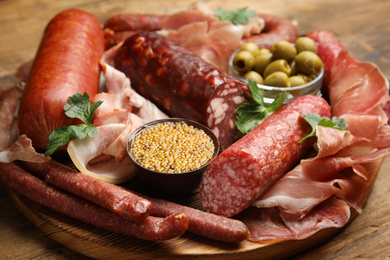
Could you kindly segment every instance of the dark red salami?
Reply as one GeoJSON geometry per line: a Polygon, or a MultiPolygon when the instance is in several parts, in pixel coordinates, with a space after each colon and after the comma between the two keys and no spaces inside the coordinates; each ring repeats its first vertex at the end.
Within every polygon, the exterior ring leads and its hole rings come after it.
{"type": "Polygon", "coordinates": [[[115,67],[123,72],[130,78],[133,88],[146,98],[152,101],[172,116],[191,119],[207,125],[218,137],[223,150],[236,141],[238,133],[236,126],[236,109],[251,98],[248,86],[227,73],[222,72],[216,67],[208,63],[185,48],[154,32],[145,31],[135,35],[126,40],[115,55],[115,67]]]}
{"type": "Polygon", "coordinates": [[[210,212],[228,217],[233,216],[245,209],[277,180],[299,162],[300,158],[310,150],[315,140],[310,138],[301,143],[298,142],[311,131],[310,126],[301,116],[310,113],[316,113],[325,117],[330,117],[330,108],[328,104],[323,98],[311,95],[299,97],[282,107],[276,112],[269,116],[265,121],[224,151],[211,163],[203,174],[200,186],[200,196],[203,207],[210,212]]]}
{"type": "Polygon", "coordinates": [[[145,219],[150,214],[152,205],[149,201],[130,192],[121,187],[95,178],[72,169],[53,160],[51,160],[45,163],[35,163],[22,161],[17,163],[23,168],[35,175],[43,179],[48,183],[54,186],[67,191],[99,205],[117,214],[135,221],[140,221],[145,219]]]}
{"type": "Polygon", "coordinates": [[[16,192],[35,202],[63,214],[93,225],[112,231],[142,239],[155,241],[171,239],[181,235],[188,229],[188,219],[184,214],[176,215],[172,215],[166,218],[161,218],[149,216],[141,222],[136,222],[119,216],[104,208],[100,207],[95,204],[54,187],[34,176],[12,163],[0,163],[0,181],[16,192]]]}

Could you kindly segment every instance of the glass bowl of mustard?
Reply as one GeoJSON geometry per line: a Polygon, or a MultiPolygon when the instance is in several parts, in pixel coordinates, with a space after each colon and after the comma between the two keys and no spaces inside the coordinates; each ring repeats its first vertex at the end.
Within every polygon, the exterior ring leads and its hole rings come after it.
{"type": "Polygon", "coordinates": [[[129,137],[126,145],[128,153],[132,161],[137,167],[137,176],[147,192],[160,195],[179,195],[188,194],[198,189],[201,177],[204,170],[219,153],[219,144],[218,140],[211,130],[202,124],[191,120],[178,118],[165,119],[157,120],[147,123],[133,131],[129,137]]]}

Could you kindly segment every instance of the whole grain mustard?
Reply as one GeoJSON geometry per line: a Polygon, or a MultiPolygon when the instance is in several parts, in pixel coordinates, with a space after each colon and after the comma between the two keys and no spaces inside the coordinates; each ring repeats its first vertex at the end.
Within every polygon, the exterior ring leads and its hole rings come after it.
{"type": "Polygon", "coordinates": [[[212,139],[202,130],[194,127],[183,122],[168,122],[154,125],[143,130],[134,138],[131,149],[136,161],[142,166],[150,170],[167,173],[182,173],[198,169],[207,163],[212,157],[215,148],[212,139]]]}

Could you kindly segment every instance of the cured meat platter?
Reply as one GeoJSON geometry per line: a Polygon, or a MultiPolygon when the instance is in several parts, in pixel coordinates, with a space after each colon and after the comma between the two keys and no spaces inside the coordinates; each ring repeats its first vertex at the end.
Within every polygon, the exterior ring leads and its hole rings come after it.
{"type": "MultiPolygon", "coordinates": [[[[74,219],[42,206],[25,197],[10,190],[7,190],[12,201],[23,214],[29,220],[40,230],[45,234],[68,248],[87,256],[99,259],[110,259],[114,258],[127,259],[179,259],[190,258],[215,259],[219,258],[236,259],[267,259],[271,258],[276,259],[291,256],[325,242],[339,233],[353,221],[358,214],[353,209],[347,224],[342,228],[327,228],[305,239],[271,241],[256,243],[246,241],[236,244],[231,244],[210,239],[187,232],[176,238],[161,242],[155,242],[147,241],[105,230],[74,219]]],[[[173,197],[166,198],[170,201],[197,209],[203,210],[201,205],[199,193],[197,191],[187,196],[173,197]]],[[[140,186],[137,177],[122,185],[131,190],[147,194],[140,186]]],[[[371,191],[374,181],[370,182],[367,193],[362,196],[366,200],[371,191]]],[[[63,163],[72,166],[70,160],[66,159],[63,163]]],[[[382,171],[386,170],[382,166],[382,171]]]]}

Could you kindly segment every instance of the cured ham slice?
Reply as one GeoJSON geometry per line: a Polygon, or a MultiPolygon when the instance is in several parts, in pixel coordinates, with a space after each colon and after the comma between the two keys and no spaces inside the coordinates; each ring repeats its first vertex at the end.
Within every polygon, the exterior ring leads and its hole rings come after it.
{"type": "Polygon", "coordinates": [[[177,30],[173,31],[169,31],[166,35],[169,39],[188,49],[205,60],[226,72],[228,71],[228,60],[230,56],[240,45],[243,32],[242,28],[236,26],[228,22],[223,22],[215,21],[210,24],[206,21],[198,22],[192,23],[182,26],[177,30]]]}
{"type": "MultiPolygon", "coordinates": [[[[75,166],[82,172],[103,180],[114,183],[120,183],[126,181],[135,176],[135,167],[129,159],[126,149],[126,142],[129,135],[140,126],[147,122],[157,119],[167,118],[168,117],[153,104],[141,96],[131,88],[130,80],[121,72],[102,61],[101,63],[103,70],[105,81],[106,92],[98,93],[93,99],[94,102],[98,100],[104,101],[102,104],[95,112],[93,123],[98,129],[98,135],[93,138],[88,137],[82,140],[72,140],[68,146],[68,152],[75,166]]],[[[109,61],[110,54],[109,52],[105,58],[109,61]]]]}
{"type": "Polygon", "coordinates": [[[51,157],[47,157],[40,153],[36,152],[37,151],[33,148],[31,140],[24,135],[22,135],[18,137],[18,138],[11,146],[6,149],[2,150],[0,150],[0,162],[7,163],[12,162],[16,160],[24,160],[26,161],[39,163],[46,162],[51,159],[49,158],[51,157]]]}
{"type": "MultiPolygon", "coordinates": [[[[373,114],[372,111],[380,112],[376,108],[384,105],[389,99],[389,84],[387,80],[380,71],[378,67],[372,63],[364,62],[360,62],[347,51],[343,50],[338,55],[331,70],[331,80],[329,90],[329,96],[332,107],[332,112],[333,116],[341,117],[342,115],[351,114],[363,115],[368,114],[373,114]]],[[[383,117],[382,124],[387,123],[387,118],[383,117]]]]}
{"type": "Polygon", "coordinates": [[[362,212],[368,193],[383,158],[390,155],[390,129],[387,124],[388,118],[382,107],[389,102],[389,86],[388,82],[377,66],[371,63],[361,62],[351,55],[341,44],[334,35],[326,31],[315,31],[307,35],[314,38],[317,44],[320,56],[324,61],[329,84],[327,89],[332,109],[332,116],[342,117],[349,126],[346,131],[317,126],[317,134],[316,153],[313,157],[302,160],[299,165],[285,175],[252,204],[256,209],[248,209],[252,212],[244,217],[242,213],[239,217],[245,222],[250,230],[252,241],[262,241],[270,239],[302,239],[312,235],[322,229],[332,227],[342,227],[349,221],[351,208],[360,213],[362,212]]]}

